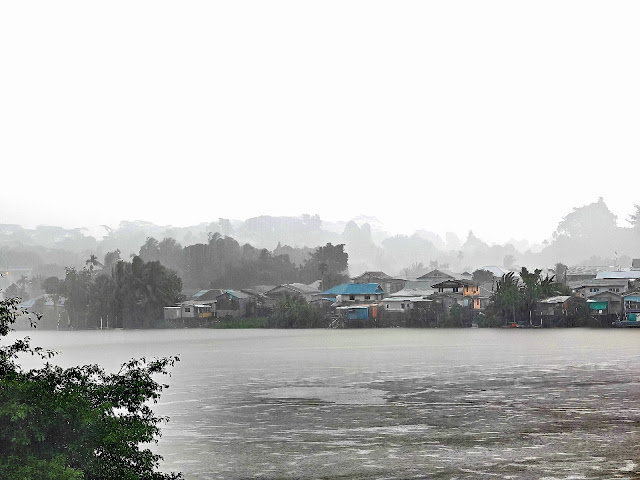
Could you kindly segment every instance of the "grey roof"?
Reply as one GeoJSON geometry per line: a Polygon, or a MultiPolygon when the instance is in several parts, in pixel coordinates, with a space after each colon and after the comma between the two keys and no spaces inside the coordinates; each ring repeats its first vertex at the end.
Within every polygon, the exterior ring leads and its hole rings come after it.
{"type": "Polygon", "coordinates": [[[300,283],[292,283],[288,284],[283,284],[275,287],[264,293],[267,295],[278,289],[284,289],[292,291],[299,294],[314,294],[321,293],[321,291],[313,286],[300,283]]]}
{"type": "Polygon", "coordinates": [[[471,276],[463,274],[453,272],[440,268],[431,271],[417,278],[417,280],[422,280],[426,279],[435,278],[445,280],[448,276],[452,279],[467,279],[471,278],[471,276]]]}
{"type": "Polygon", "coordinates": [[[568,300],[572,296],[555,296],[542,300],[540,300],[539,303],[552,304],[563,303],[568,300]]]}
{"type": "Polygon", "coordinates": [[[262,285],[258,285],[253,287],[240,289],[240,291],[256,296],[261,296],[268,291],[276,287],[274,286],[262,285]]]}
{"type": "Polygon", "coordinates": [[[602,271],[597,273],[596,278],[597,280],[606,279],[640,279],[640,271],[602,271]]]}
{"type": "Polygon", "coordinates": [[[607,291],[603,291],[595,294],[590,297],[591,299],[596,298],[608,296],[613,296],[620,297],[620,298],[624,295],[623,293],[619,293],[607,291]]]}
{"type": "Polygon", "coordinates": [[[587,281],[580,282],[580,285],[576,288],[592,287],[603,286],[612,286],[627,285],[630,280],[622,278],[623,279],[595,279],[587,281]]]}
{"type": "Polygon", "coordinates": [[[241,299],[245,299],[250,298],[251,295],[246,293],[239,290],[235,290],[227,289],[228,290],[223,290],[218,297],[223,295],[228,294],[231,296],[241,299]]]}
{"type": "Polygon", "coordinates": [[[427,302],[432,300],[425,298],[421,296],[404,296],[402,297],[388,297],[383,299],[382,302],[389,302],[393,303],[400,302],[410,302],[423,301],[427,302]]]}
{"type": "Polygon", "coordinates": [[[209,293],[209,292],[213,292],[214,296],[218,296],[226,291],[224,290],[226,289],[205,289],[197,292],[193,295],[192,294],[192,299],[196,300],[209,293]]]}
{"type": "Polygon", "coordinates": [[[403,289],[397,292],[391,294],[390,297],[399,297],[408,296],[413,297],[426,296],[431,294],[435,292],[435,289],[431,288],[431,282],[427,281],[421,281],[417,280],[415,281],[408,281],[403,289]]]}
{"type": "Polygon", "coordinates": [[[479,270],[486,270],[490,272],[494,275],[494,277],[500,278],[504,275],[510,272],[510,271],[498,266],[492,265],[488,265],[490,266],[484,266],[479,268],[479,270]]]}
{"type": "Polygon", "coordinates": [[[357,279],[365,277],[371,277],[381,279],[391,279],[392,277],[381,271],[368,271],[364,272],[360,275],[353,277],[353,279],[357,279]]]}
{"type": "MultiPolygon", "coordinates": [[[[27,300],[21,302],[18,306],[20,308],[34,308],[36,303],[40,300],[43,300],[45,306],[54,306],[53,295],[48,294],[44,294],[37,297],[27,300]]],[[[56,307],[64,307],[65,303],[65,297],[60,296],[57,303],[56,307]]]]}
{"type": "Polygon", "coordinates": [[[603,266],[573,266],[567,268],[567,275],[597,275],[598,271],[606,270],[611,267],[603,266]]]}

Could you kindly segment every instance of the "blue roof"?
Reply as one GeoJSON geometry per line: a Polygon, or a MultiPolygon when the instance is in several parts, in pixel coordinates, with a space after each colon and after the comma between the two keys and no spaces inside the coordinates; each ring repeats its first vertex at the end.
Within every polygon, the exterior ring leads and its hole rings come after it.
{"type": "Polygon", "coordinates": [[[346,295],[369,294],[382,294],[384,291],[379,284],[375,283],[353,284],[355,283],[344,283],[323,292],[321,294],[330,296],[337,295],[346,295]]]}

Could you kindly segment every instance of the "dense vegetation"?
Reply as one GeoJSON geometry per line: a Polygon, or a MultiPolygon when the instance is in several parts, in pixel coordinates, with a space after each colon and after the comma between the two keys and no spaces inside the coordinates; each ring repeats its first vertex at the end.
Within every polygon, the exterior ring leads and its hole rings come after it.
{"type": "Polygon", "coordinates": [[[182,282],[176,273],[162,266],[158,261],[145,262],[138,256],[134,256],[131,262],[118,260],[110,271],[97,272],[90,268],[79,271],[73,268],[67,268],[64,280],[59,280],[55,277],[49,277],[43,281],[43,289],[55,298],[62,296],[66,298],[65,308],[68,314],[68,325],[61,326],[75,329],[100,327],[101,323],[110,327],[141,328],[153,326],[163,315],[163,307],[181,301],[182,282]]]}
{"type": "Polygon", "coordinates": [[[305,260],[299,265],[291,261],[288,254],[275,254],[265,249],[257,249],[248,244],[242,245],[233,238],[216,233],[211,235],[208,242],[191,245],[183,248],[171,238],[166,238],[159,242],[153,238],[148,238],[138,254],[144,261],[158,261],[179,274],[187,288],[243,288],[258,285],[277,285],[296,282],[311,283],[322,278],[327,289],[348,280],[348,256],[342,244],[336,245],[329,243],[310,252],[305,260]]]}
{"type": "MultiPolygon", "coordinates": [[[[160,425],[165,419],[154,415],[148,401],[156,402],[166,385],[153,380],[154,375],[165,375],[179,358],[175,357],[147,360],[143,358],[126,362],[117,373],[107,373],[96,364],[65,369],[52,365],[48,360],[55,354],[38,347],[32,347],[27,336],[8,345],[0,344],[0,479],[20,480],[166,480],[183,478],[179,473],[161,473],[157,471],[161,457],[140,445],[156,442],[160,434],[160,425]],[[39,355],[46,363],[41,368],[25,370],[17,363],[19,354],[39,355]]],[[[17,307],[17,299],[8,298],[0,301],[0,340],[4,340],[21,311],[17,307]]]]}

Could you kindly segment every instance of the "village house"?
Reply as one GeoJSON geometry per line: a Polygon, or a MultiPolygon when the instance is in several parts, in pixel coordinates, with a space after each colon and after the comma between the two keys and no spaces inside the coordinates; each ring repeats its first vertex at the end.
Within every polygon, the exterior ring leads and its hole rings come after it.
{"type": "Polygon", "coordinates": [[[369,283],[375,283],[380,284],[384,291],[388,294],[392,294],[401,290],[405,287],[407,280],[403,279],[394,278],[381,271],[367,271],[357,277],[351,279],[352,283],[362,284],[369,283]]]}
{"type": "Polygon", "coordinates": [[[624,316],[625,320],[634,321],[640,320],[640,292],[635,291],[623,295],[623,308],[624,316]]]}
{"type": "Polygon", "coordinates": [[[623,308],[623,295],[609,291],[604,291],[590,296],[587,300],[587,304],[591,316],[614,316],[617,320],[621,319],[623,308]]]}
{"type": "Polygon", "coordinates": [[[431,281],[415,280],[413,281],[407,281],[403,289],[390,295],[392,297],[425,297],[432,294],[437,291],[430,285],[432,285],[431,281]]]}
{"type": "Polygon", "coordinates": [[[337,304],[374,302],[379,302],[384,297],[385,293],[380,284],[373,283],[360,284],[344,283],[325,291],[321,294],[323,298],[334,298],[337,304]]]}
{"type": "Polygon", "coordinates": [[[640,271],[599,271],[596,276],[596,280],[611,279],[617,279],[615,280],[625,279],[631,281],[640,280],[640,271]]]}
{"type": "Polygon", "coordinates": [[[407,312],[412,309],[417,301],[430,301],[419,297],[386,297],[383,302],[384,307],[385,311],[394,312],[407,312]]]}
{"type": "Polygon", "coordinates": [[[218,318],[229,317],[234,317],[234,318],[246,316],[247,312],[248,301],[251,297],[250,295],[244,292],[236,290],[226,290],[216,297],[216,315],[218,318]]]}
{"type": "Polygon", "coordinates": [[[587,282],[583,282],[574,288],[577,295],[583,298],[589,298],[603,292],[610,292],[622,294],[629,290],[629,280],[625,279],[605,279],[599,280],[595,279],[587,282]]]}
{"type": "Polygon", "coordinates": [[[447,280],[454,280],[458,277],[455,274],[437,269],[435,269],[417,278],[416,280],[425,282],[431,285],[447,280]]]}
{"type": "Polygon", "coordinates": [[[585,299],[575,296],[568,296],[555,296],[540,300],[535,304],[534,313],[533,324],[540,326],[557,325],[561,320],[571,315],[577,314],[580,306],[585,304],[585,299]]]}
{"type": "Polygon", "coordinates": [[[566,276],[566,280],[567,284],[574,284],[577,282],[586,282],[595,279],[598,272],[603,270],[607,270],[609,267],[595,266],[574,266],[567,268],[566,276]]]}
{"type": "Polygon", "coordinates": [[[322,292],[317,288],[318,282],[315,282],[310,285],[299,283],[282,284],[269,290],[264,293],[265,296],[275,301],[288,297],[300,297],[305,299],[305,301],[310,302],[315,299],[322,292]]]}
{"type": "MultiPolygon", "coordinates": [[[[469,298],[469,304],[474,311],[483,311],[491,304],[493,292],[489,289],[492,288],[492,284],[474,284],[473,282],[469,282],[470,284],[463,289],[463,295],[465,299],[469,298]]],[[[465,307],[467,303],[463,300],[465,307]]]]}
{"type": "Polygon", "coordinates": [[[469,289],[473,286],[477,286],[468,281],[457,280],[453,279],[449,279],[432,285],[432,288],[438,293],[463,293],[465,286],[469,292],[469,289]]]}
{"type": "Polygon", "coordinates": [[[255,305],[255,316],[262,317],[269,316],[272,312],[277,302],[277,298],[271,298],[265,295],[265,293],[277,287],[276,286],[262,285],[256,285],[258,286],[240,289],[240,292],[244,293],[250,296],[251,299],[255,305]]]}
{"type": "Polygon", "coordinates": [[[192,295],[190,300],[203,302],[208,301],[212,301],[216,299],[219,295],[225,291],[224,289],[205,289],[199,291],[192,295]]]}
{"type": "Polygon", "coordinates": [[[205,300],[201,301],[197,300],[188,300],[174,306],[163,307],[164,319],[168,321],[186,319],[194,319],[215,317],[216,313],[216,300],[205,300]]]}
{"type": "Polygon", "coordinates": [[[434,306],[436,305],[440,305],[443,311],[450,311],[454,305],[464,306],[465,300],[464,296],[460,293],[447,292],[441,293],[436,293],[432,294],[429,298],[434,306]]]}

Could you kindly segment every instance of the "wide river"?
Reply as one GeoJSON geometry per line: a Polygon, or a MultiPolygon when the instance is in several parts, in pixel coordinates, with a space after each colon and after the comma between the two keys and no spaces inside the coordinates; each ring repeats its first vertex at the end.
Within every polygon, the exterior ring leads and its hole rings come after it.
{"type": "Polygon", "coordinates": [[[520,478],[573,479],[639,478],[640,465],[640,329],[568,329],[546,330],[488,329],[246,330],[193,329],[140,331],[29,332],[34,344],[61,350],[56,362],[64,366],[98,362],[111,371],[131,357],[181,355],[155,412],[172,418],[163,428],[163,436],[155,450],[164,456],[163,471],[182,471],[186,479],[293,478],[297,479],[520,478]]]}

